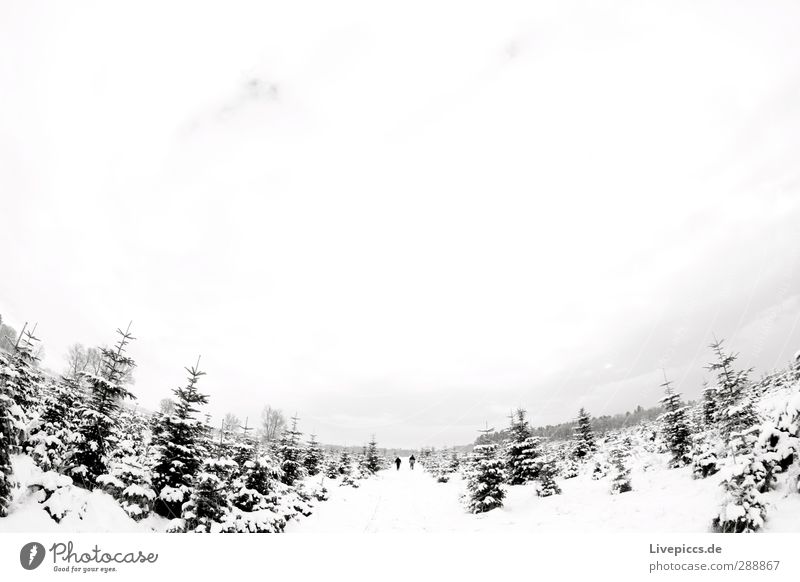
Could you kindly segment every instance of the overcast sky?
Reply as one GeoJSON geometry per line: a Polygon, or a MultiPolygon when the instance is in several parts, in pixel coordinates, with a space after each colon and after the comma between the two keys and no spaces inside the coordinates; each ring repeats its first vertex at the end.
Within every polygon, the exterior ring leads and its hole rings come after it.
{"type": "Polygon", "coordinates": [[[725,339],[757,373],[785,364],[800,347],[800,8],[799,2],[548,1],[538,2],[230,2],[109,2],[1,0],[0,10],[0,314],[14,326],[36,320],[49,368],[61,370],[67,345],[112,343],[115,329],[133,319],[136,392],[143,406],[152,408],[185,378],[183,369],[201,354],[211,413],[255,417],[267,402],[301,417],[301,428],[328,443],[361,444],[373,433],[387,447],[470,443],[485,422],[501,428],[511,407],[526,406],[536,424],[568,421],[582,405],[596,415],[656,404],[663,367],[687,398],[698,397],[713,333],[725,339]]]}

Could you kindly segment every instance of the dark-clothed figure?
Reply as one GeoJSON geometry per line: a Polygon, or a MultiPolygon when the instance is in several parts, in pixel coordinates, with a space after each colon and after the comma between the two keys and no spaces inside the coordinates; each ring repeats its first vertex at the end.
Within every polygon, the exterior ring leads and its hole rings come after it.
{"type": "Polygon", "coordinates": [[[415,462],[415,458],[412,453],[412,455],[409,458],[409,462],[411,470],[415,469],[414,468],[415,462]]]}
{"type": "Polygon", "coordinates": [[[398,471],[399,469],[401,464],[401,460],[398,456],[395,461],[396,467],[398,471]]]}

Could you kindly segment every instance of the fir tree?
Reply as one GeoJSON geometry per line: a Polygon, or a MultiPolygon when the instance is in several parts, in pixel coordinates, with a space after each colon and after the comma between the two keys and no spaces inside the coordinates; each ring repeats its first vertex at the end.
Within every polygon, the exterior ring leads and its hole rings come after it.
{"type": "Polygon", "coordinates": [[[577,425],[574,431],[574,435],[576,442],[574,453],[575,458],[581,460],[586,458],[593,454],[596,450],[595,440],[592,428],[590,415],[586,412],[584,408],[581,408],[578,414],[577,425]]]}
{"type": "Polygon", "coordinates": [[[340,476],[339,467],[339,462],[334,454],[330,454],[327,459],[325,463],[325,476],[330,479],[336,479],[340,476]]]}
{"type": "Polygon", "coordinates": [[[717,397],[717,391],[716,387],[710,386],[704,381],[702,392],[703,397],[702,404],[702,416],[703,424],[708,428],[716,426],[718,412],[717,397]]]}
{"type": "Polygon", "coordinates": [[[520,407],[511,417],[511,425],[505,451],[506,474],[510,485],[517,485],[524,484],[538,477],[539,464],[537,460],[541,438],[533,436],[530,426],[526,418],[526,411],[520,407]]]}
{"type": "Polygon", "coordinates": [[[691,435],[688,424],[687,415],[688,408],[681,403],[679,394],[674,392],[665,374],[665,381],[661,385],[665,391],[665,395],[660,401],[665,410],[663,417],[664,431],[667,443],[672,454],[670,467],[682,467],[692,462],[690,453],[692,444],[691,435]]]}
{"type": "Polygon", "coordinates": [[[99,374],[83,373],[89,388],[88,399],[80,410],[79,438],[74,456],[72,460],[71,473],[86,489],[92,489],[95,485],[98,477],[109,472],[106,457],[113,445],[113,434],[117,420],[120,403],[124,398],[134,398],[133,394],[124,386],[125,375],[135,366],[134,360],[125,354],[126,346],[134,339],[130,332],[130,324],[126,331],[116,330],[120,337],[113,349],[101,348],[102,368],[99,374]]]}
{"type": "Polygon", "coordinates": [[[373,434],[364,454],[365,458],[365,469],[371,474],[377,473],[381,468],[381,461],[378,453],[377,442],[373,434]]]}
{"type": "Polygon", "coordinates": [[[630,437],[626,437],[613,444],[610,453],[610,461],[614,471],[612,479],[611,490],[612,493],[624,493],[632,490],[630,478],[630,469],[627,465],[627,459],[630,453],[630,437]]]}
{"type": "Polygon", "coordinates": [[[540,465],[538,477],[541,482],[537,488],[537,494],[542,497],[561,494],[561,490],[560,488],[555,480],[556,472],[556,464],[553,459],[543,459],[540,465]]]}
{"type": "Polygon", "coordinates": [[[753,443],[757,438],[758,427],[746,431],[734,433],[729,445],[732,460],[725,469],[725,475],[721,484],[724,494],[720,510],[712,523],[714,530],[723,533],[748,533],[757,531],[763,527],[767,515],[765,498],[760,489],[767,478],[766,469],[763,460],[753,447],[753,443]]]}
{"type": "Polygon", "coordinates": [[[303,463],[304,451],[300,442],[302,434],[297,427],[299,418],[295,415],[292,419],[292,427],[284,430],[278,448],[278,454],[281,461],[281,469],[283,473],[282,482],[287,485],[291,486],[297,481],[305,477],[306,473],[303,463]]]}
{"type": "Polygon", "coordinates": [[[180,517],[183,504],[187,501],[204,456],[208,454],[206,443],[207,435],[207,427],[195,417],[199,411],[198,407],[208,403],[208,396],[199,392],[196,384],[206,372],[199,371],[199,357],[196,365],[186,369],[188,376],[187,385],[173,389],[175,405],[172,413],[162,416],[154,435],[157,461],[153,469],[153,484],[158,494],[155,510],[160,515],[171,518],[180,517]]]}
{"type": "Polygon", "coordinates": [[[184,504],[182,514],[186,531],[198,533],[213,533],[232,530],[233,524],[224,523],[232,508],[230,486],[233,474],[237,468],[236,462],[229,458],[208,458],[204,462],[194,480],[194,487],[188,501],[184,504]]]}
{"type": "Polygon", "coordinates": [[[338,475],[345,476],[349,476],[352,471],[352,463],[351,456],[349,452],[346,448],[343,448],[340,454],[337,466],[338,475]]]}
{"type": "Polygon", "coordinates": [[[752,391],[748,376],[752,369],[737,371],[732,368],[738,354],[725,353],[722,346],[724,340],[716,340],[710,345],[717,357],[717,361],[710,364],[707,368],[718,375],[718,388],[717,392],[718,404],[717,416],[721,433],[725,442],[730,441],[732,436],[747,430],[758,422],[758,417],[754,405],[752,391]]]}
{"type": "Polygon", "coordinates": [[[316,439],[316,435],[311,434],[304,457],[303,464],[309,476],[313,476],[319,474],[323,467],[324,455],[323,450],[319,443],[316,439]]]}
{"type": "MultiPolygon", "coordinates": [[[[503,487],[505,479],[503,461],[498,457],[496,443],[484,440],[484,444],[479,444],[474,447],[473,456],[468,467],[466,477],[466,493],[464,497],[467,508],[471,513],[483,513],[502,506],[506,493],[503,487]]],[[[493,430],[488,428],[479,432],[486,435],[493,430]]]]}
{"type": "Polygon", "coordinates": [[[65,469],[69,458],[69,451],[77,440],[77,425],[78,419],[76,411],[82,398],[82,391],[76,379],[62,377],[52,384],[43,397],[42,410],[38,425],[29,438],[27,451],[39,467],[46,471],[54,470],[60,472],[65,469]]]}
{"type": "Polygon", "coordinates": [[[0,390],[10,399],[3,408],[8,422],[6,426],[8,445],[15,452],[20,452],[22,446],[26,444],[27,434],[36,403],[39,398],[43,377],[38,368],[38,359],[35,347],[38,341],[26,324],[15,342],[10,354],[0,351],[0,390]]]}
{"type": "Polygon", "coordinates": [[[6,380],[10,375],[8,364],[2,352],[0,352],[0,517],[5,517],[8,512],[8,508],[12,500],[13,492],[16,486],[16,482],[13,477],[13,471],[11,461],[11,456],[15,433],[12,415],[12,407],[16,406],[13,400],[6,380]]]}

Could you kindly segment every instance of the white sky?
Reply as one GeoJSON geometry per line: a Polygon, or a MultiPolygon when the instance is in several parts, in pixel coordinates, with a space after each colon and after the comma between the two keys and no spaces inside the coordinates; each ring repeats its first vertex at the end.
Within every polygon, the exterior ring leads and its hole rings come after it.
{"type": "Polygon", "coordinates": [[[565,421],[583,404],[597,416],[657,402],[662,366],[689,398],[698,396],[712,332],[724,337],[759,372],[785,363],[800,346],[800,34],[800,3],[727,2],[575,1],[451,3],[425,2],[75,2],[3,0],[0,5],[0,313],[13,324],[38,320],[49,367],[60,369],[69,343],[112,343],[114,329],[134,320],[138,397],[151,409],[184,377],[183,368],[201,354],[211,413],[255,417],[266,402],[300,415],[302,428],[330,443],[362,444],[372,432],[388,447],[469,443],[485,421],[501,427],[510,408],[526,405],[536,423],[565,421]]]}

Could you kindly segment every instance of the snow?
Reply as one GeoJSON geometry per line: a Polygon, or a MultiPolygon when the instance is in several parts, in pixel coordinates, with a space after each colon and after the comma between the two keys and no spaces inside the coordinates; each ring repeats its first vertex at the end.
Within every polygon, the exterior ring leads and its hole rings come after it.
{"type": "MultiPolygon", "coordinates": [[[[463,480],[457,473],[448,483],[439,483],[428,473],[418,468],[412,471],[405,461],[398,472],[391,468],[363,481],[361,488],[339,487],[328,479],[323,482],[330,492],[330,500],[319,505],[312,516],[288,523],[286,533],[482,532],[499,533],[524,532],[707,532],[720,503],[720,474],[704,479],[692,479],[691,468],[667,469],[668,454],[653,454],[652,458],[640,458],[632,470],[633,491],[611,496],[609,478],[594,480],[591,476],[592,466],[585,466],[577,478],[556,480],[563,491],[561,495],[538,497],[535,484],[510,486],[503,507],[478,515],[468,514],[459,499],[465,488],[463,480]]],[[[764,531],[797,531],[800,500],[785,489],[766,494],[772,504],[764,531]]]]}
{"type": "Polygon", "coordinates": [[[36,467],[32,459],[25,455],[16,455],[12,460],[15,478],[20,484],[7,517],[0,520],[0,532],[135,532],[164,531],[169,521],[154,515],[139,522],[132,520],[113,497],[99,490],[89,491],[73,486],[71,478],[52,472],[44,473],[36,467]],[[41,503],[42,491],[34,492],[30,486],[42,486],[55,492],[45,503],[41,503]],[[61,518],[57,523],[48,513],[47,509],[54,515],[61,518]]]}

